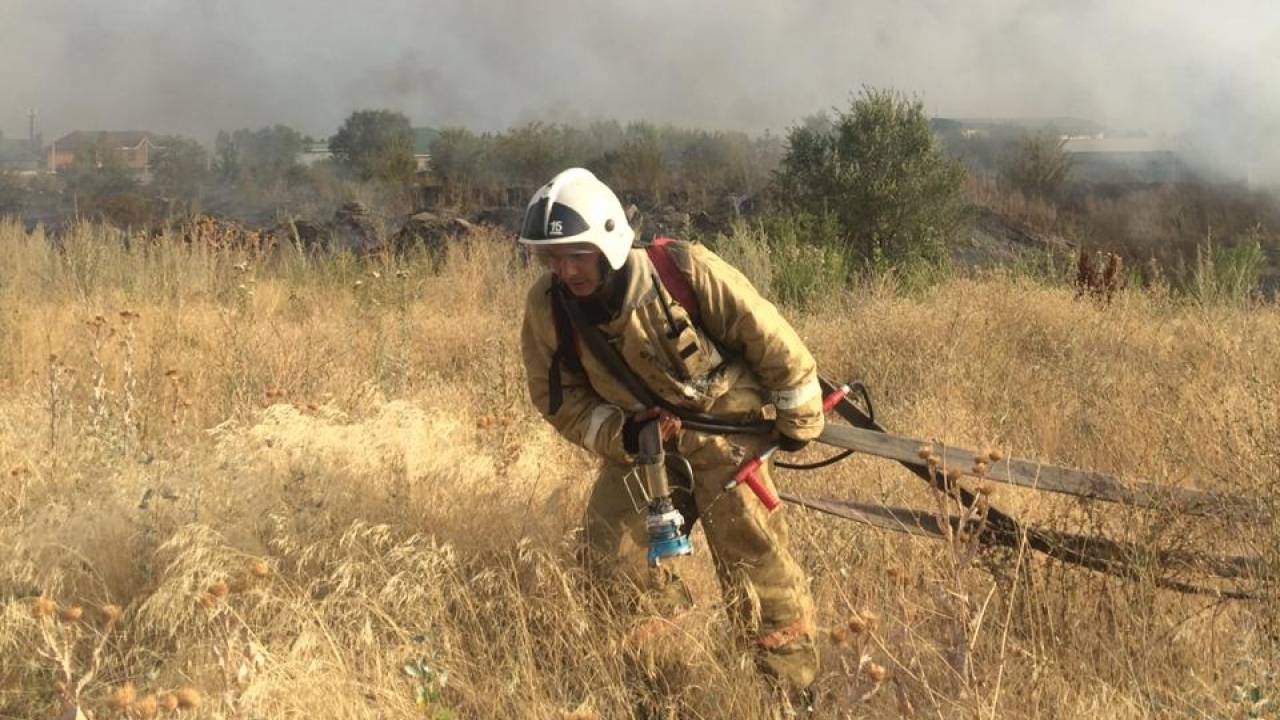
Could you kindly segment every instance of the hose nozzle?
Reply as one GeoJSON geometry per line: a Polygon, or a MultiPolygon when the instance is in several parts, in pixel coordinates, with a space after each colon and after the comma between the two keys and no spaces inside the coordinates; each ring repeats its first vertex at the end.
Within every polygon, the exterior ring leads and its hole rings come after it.
{"type": "Polygon", "coordinates": [[[670,495],[670,488],[665,465],[665,454],[662,447],[658,421],[654,420],[640,429],[637,465],[650,499],[647,512],[646,525],[649,541],[648,560],[649,566],[656,567],[665,559],[691,554],[692,548],[688,537],[684,532],[684,517],[673,505],[670,495]]]}
{"type": "Polygon", "coordinates": [[[648,532],[649,546],[647,557],[650,567],[657,567],[664,559],[692,554],[692,548],[689,538],[683,531],[684,519],[682,514],[672,506],[669,497],[651,502],[646,520],[646,527],[648,532]]]}

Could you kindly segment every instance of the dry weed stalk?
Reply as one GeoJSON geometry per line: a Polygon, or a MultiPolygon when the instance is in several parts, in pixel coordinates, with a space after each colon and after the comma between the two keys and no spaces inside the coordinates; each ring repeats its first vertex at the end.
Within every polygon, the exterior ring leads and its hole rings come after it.
{"type": "Polygon", "coordinates": [[[66,411],[65,405],[67,401],[65,397],[70,383],[74,381],[74,369],[62,363],[56,354],[49,354],[47,363],[46,384],[47,411],[49,419],[48,432],[48,447],[50,455],[56,459],[58,455],[58,428],[63,415],[66,411]]]}
{"type": "Polygon", "coordinates": [[[958,468],[948,466],[945,446],[939,451],[927,444],[918,449],[918,456],[925,461],[934,480],[935,518],[943,534],[946,548],[943,579],[937,585],[939,604],[945,608],[950,630],[943,654],[952,675],[950,684],[956,696],[966,693],[973,687],[974,677],[971,656],[985,603],[979,609],[972,600],[966,580],[967,572],[981,547],[981,537],[987,526],[990,498],[995,488],[984,478],[991,463],[997,462],[1004,456],[999,450],[991,449],[976,458],[968,473],[976,478],[975,492],[968,492],[961,483],[965,474],[958,468]]]}
{"type": "Polygon", "coordinates": [[[110,392],[107,387],[107,375],[103,355],[106,342],[115,335],[115,329],[111,327],[104,316],[99,314],[85,323],[90,333],[89,356],[92,367],[92,383],[90,409],[91,421],[91,429],[95,437],[101,437],[109,420],[110,410],[108,397],[110,392]]]}
{"type": "Polygon", "coordinates": [[[169,418],[171,426],[179,432],[184,426],[188,411],[192,406],[192,402],[187,396],[187,380],[179,370],[170,368],[164,374],[168,383],[168,387],[171,398],[169,405],[169,418]]]}
{"type": "Polygon", "coordinates": [[[881,617],[872,610],[862,609],[852,613],[844,624],[831,629],[828,635],[832,644],[836,647],[847,651],[839,656],[842,673],[850,680],[861,678],[871,684],[870,688],[860,691],[856,698],[857,703],[866,703],[879,693],[893,675],[886,667],[874,661],[873,649],[884,647],[884,643],[877,635],[881,617]],[[850,658],[856,658],[856,664],[851,664],[850,658]]]}
{"type": "Polygon", "coordinates": [[[221,701],[233,716],[241,716],[244,692],[263,669],[267,659],[264,648],[258,642],[251,624],[232,604],[232,599],[269,580],[272,568],[266,560],[251,560],[242,571],[229,578],[221,577],[209,583],[196,601],[207,611],[206,628],[215,638],[212,648],[216,664],[222,676],[221,701]]]}
{"type": "Polygon", "coordinates": [[[1073,283],[1076,288],[1076,296],[1080,297],[1086,294],[1106,304],[1110,303],[1117,292],[1124,289],[1126,282],[1123,259],[1118,255],[1111,253],[1088,253],[1082,249],[1078,255],[1077,270],[1073,283]]]}
{"type": "Polygon", "coordinates": [[[122,363],[123,384],[122,393],[122,422],[124,430],[124,449],[126,453],[136,445],[141,435],[141,418],[139,413],[138,382],[135,370],[135,353],[136,337],[135,322],[142,316],[130,310],[121,310],[119,314],[124,328],[120,341],[123,352],[122,363]]]}
{"type": "Polygon", "coordinates": [[[79,604],[60,605],[47,595],[41,595],[32,601],[31,611],[38,627],[42,646],[36,649],[37,654],[57,667],[58,674],[57,689],[64,709],[80,708],[84,691],[101,670],[108,641],[123,616],[123,609],[113,604],[102,605],[86,615],[85,609],[79,604]],[[87,647],[90,656],[81,668],[81,657],[87,647]]]}

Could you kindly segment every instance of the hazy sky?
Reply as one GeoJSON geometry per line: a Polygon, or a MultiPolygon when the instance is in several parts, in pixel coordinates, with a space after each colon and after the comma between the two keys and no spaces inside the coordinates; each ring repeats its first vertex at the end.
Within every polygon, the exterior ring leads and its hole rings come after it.
{"type": "Polygon", "coordinates": [[[353,108],[387,107],[406,112],[416,124],[500,129],[524,120],[642,119],[708,127],[782,131],[806,114],[846,102],[863,83],[919,93],[932,113],[947,116],[1081,116],[1117,127],[1202,134],[1234,156],[1280,155],[1273,140],[1280,132],[1280,2],[1244,0],[1044,0],[853,2],[811,0],[506,2],[439,2],[399,0],[377,3],[324,0],[134,0],[130,1],[0,0],[0,128],[9,136],[25,136],[27,107],[36,106],[46,142],[71,129],[144,129],[186,133],[208,143],[218,128],[256,127],[280,121],[317,136],[329,135],[353,108]]]}

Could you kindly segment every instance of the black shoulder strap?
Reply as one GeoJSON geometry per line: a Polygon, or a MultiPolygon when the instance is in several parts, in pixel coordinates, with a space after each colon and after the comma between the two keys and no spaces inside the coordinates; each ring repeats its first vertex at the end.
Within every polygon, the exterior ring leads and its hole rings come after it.
{"type": "Polygon", "coordinates": [[[557,346],[552,356],[548,374],[548,412],[553,415],[558,412],[563,403],[563,389],[561,371],[561,366],[571,371],[582,374],[583,370],[577,347],[574,329],[566,310],[564,300],[557,281],[553,281],[548,291],[557,342],[557,346]]]}
{"type": "MultiPolygon", "coordinates": [[[[554,279],[548,291],[551,297],[552,313],[557,335],[557,346],[549,372],[549,410],[552,415],[558,411],[563,401],[563,392],[560,374],[560,364],[585,376],[577,342],[579,338],[606,367],[611,375],[625,387],[629,393],[646,407],[660,407],[690,423],[712,424],[721,423],[716,418],[675,406],[665,401],[638,377],[615,347],[608,341],[598,327],[585,317],[577,303],[566,297],[564,286],[554,279]]],[[[690,305],[696,308],[697,304],[691,285],[684,279],[680,294],[692,299],[690,305]]],[[[768,429],[770,423],[748,423],[740,427],[746,432],[757,432],[768,429]]],[[[729,355],[715,338],[708,333],[708,338],[717,345],[726,361],[729,355]]],[[[658,251],[666,257],[666,249],[658,251]]],[[[671,269],[678,271],[671,262],[671,269]]],[[[666,278],[658,277],[660,283],[666,278]]]]}
{"type": "Polygon", "coordinates": [[[563,297],[563,290],[557,287],[555,291],[556,301],[564,310],[571,324],[572,328],[596,357],[607,367],[611,375],[625,386],[636,399],[647,407],[659,406],[671,409],[637,377],[614,346],[610,344],[598,327],[587,320],[577,304],[563,297]]]}
{"type": "Polygon", "coordinates": [[[566,302],[565,306],[570,319],[588,349],[605,365],[612,376],[624,385],[629,392],[647,408],[658,407],[680,418],[688,429],[719,434],[732,434],[739,433],[762,434],[772,430],[772,421],[740,423],[727,422],[706,414],[696,412],[670,404],[655,393],[635,374],[618,351],[606,338],[597,326],[588,322],[573,302],[566,302]]]}
{"type": "MultiPolygon", "coordinates": [[[[759,434],[768,432],[772,427],[772,422],[766,421],[739,424],[726,422],[709,415],[678,407],[667,402],[654,392],[635,374],[615,347],[611,344],[598,327],[587,320],[576,303],[559,298],[574,329],[587,347],[606,367],[611,375],[625,386],[630,394],[647,408],[659,407],[681,418],[689,429],[720,434],[746,433],[759,434]]],[[[558,288],[556,293],[564,293],[563,289],[558,288]]]]}

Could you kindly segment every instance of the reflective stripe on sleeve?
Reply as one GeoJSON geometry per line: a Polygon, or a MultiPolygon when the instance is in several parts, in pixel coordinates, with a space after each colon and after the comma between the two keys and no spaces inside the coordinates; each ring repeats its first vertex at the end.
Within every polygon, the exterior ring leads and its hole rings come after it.
{"type": "Polygon", "coordinates": [[[592,412],[589,419],[587,429],[583,437],[582,445],[588,449],[595,451],[595,443],[600,429],[603,424],[612,414],[616,413],[621,414],[621,409],[615,406],[607,404],[600,404],[592,412]]]}
{"type": "Polygon", "coordinates": [[[775,401],[775,405],[778,410],[792,410],[802,406],[821,394],[821,387],[816,377],[801,385],[777,392],[775,401]]]}

